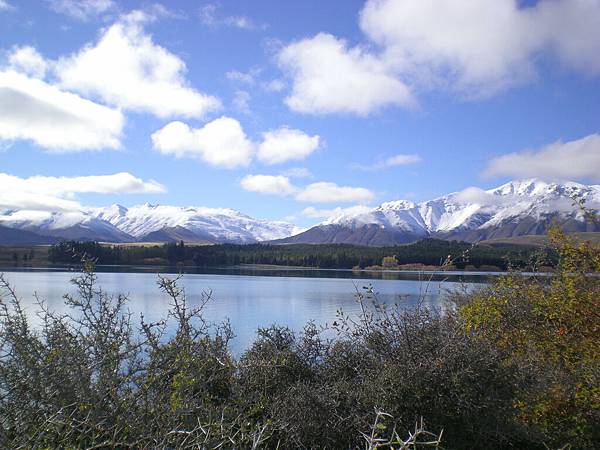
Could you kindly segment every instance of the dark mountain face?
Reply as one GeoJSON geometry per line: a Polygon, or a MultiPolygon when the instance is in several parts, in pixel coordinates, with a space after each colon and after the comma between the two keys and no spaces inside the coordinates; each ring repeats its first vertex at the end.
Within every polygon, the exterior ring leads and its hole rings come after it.
{"type": "Polygon", "coordinates": [[[191,242],[200,242],[213,243],[214,239],[207,233],[203,235],[200,235],[180,226],[174,227],[166,227],[156,231],[147,234],[140,239],[141,242],[176,242],[180,241],[191,242]]]}
{"type": "Polygon", "coordinates": [[[128,234],[119,230],[111,225],[104,222],[99,221],[92,226],[86,223],[77,224],[69,227],[57,229],[39,229],[31,228],[30,230],[40,235],[52,237],[56,240],[96,241],[122,243],[125,242],[135,242],[134,238],[128,234]]]}
{"type": "MultiPolygon", "coordinates": [[[[428,236],[390,228],[384,228],[375,224],[365,225],[355,228],[336,224],[334,225],[318,225],[302,233],[288,238],[271,241],[276,244],[289,244],[293,243],[320,244],[340,243],[371,246],[389,246],[416,242],[428,236]]],[[[461,228],[446,232],[430,233],[429,237],[447,240],[456,240],[468,242],[478,242],[483,240],[531,235],[543,235],[553,223],[558,223],[565,232],[600,232],[600,225],[596,223],[590,223],[568,218],[561,217],[555,214],[551,214],[539,219],[528,217],[513,221],[508,221],[498,226],[485,228],[461,228]]]]}
{"type": "Polygon", "coordinates": [[[279,244],[304,243],[311,244],[325,244],[338,243],[371,246],[389,246],[413,242],[423,239],[423,235],[397,230],[390,228],[384,228],[375,224],[364,225],[356,228],[351,228],[336,224],[316,226],[302,233],[291,237],[278,240],[271,242],[279,244]]]}
{"type": "Polygon", "coordinates": [[[482,240],[532,235],[544,235],[553,224],[557,224],[566,232],[595,232],[600,231],[600,226],[599,222],[593,223],[577,220],[571,217],[564,218],[556,214],[551,214],[540,218],[528,217],[513,221],[508,221],[498,226],[479,229],[474,229],[452,230],[451,232],[437,233],[435,237],[448,240],[459,240],[469,242],[478,242],[482,240]]]}
{"type": "Polygon", "coordinates": [[[0,245],[43,245],[56,243],[59,239],[55,237],[43,236],[33,232],[25,230],[21,230],[0,226],[0,245]]]}

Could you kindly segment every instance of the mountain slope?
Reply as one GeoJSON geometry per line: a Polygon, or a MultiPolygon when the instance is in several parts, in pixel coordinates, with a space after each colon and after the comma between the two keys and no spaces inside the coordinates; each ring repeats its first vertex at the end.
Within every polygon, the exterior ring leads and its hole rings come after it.
{"type": "Polygon", "coordinates": [[[130,242],[134,240],[131,236],[105,221],[95,217],[87,211],[75,212],[16,211],[5,211],[4,213],[0,212],[0,224],[13,229],[29,231],[41,236],[57,238],[53,240],[93,240],[111,242],[130,242]]]}
{"type": "Polygon", "coordinates": [[[352,243],[377,246],[402,244],[426,237],[461,240],[472,242],[489,239],[542,234],[555,221],[567,231],[600,231],[598,224],[587,223],[581,210],[573,206],[573,195],[585,200],[588,206],[596,208],[600,207],[600,186],[568,182],[561,184],[532,179],[512,182],[487,191],[472,188],[418,204],[406,201],[389,202],[368,210],[361,210],[336,216],[296,236],[276,241],[278,243],[352,243]]]}
{"type": "Polygon", "coordinates": [[[248,243],[276,239],[292,235],[296,227],[288,223],[255,219],[231,209],[220,208],[184,207],[145,204],[129,208],[118,205],[96,210],[96,217],[110,223],[119,229],[139,240],[152,241],[158,237],[162,240],[179,240],[178,237],[186,236],[188,240],[204,241],[218,243],[248,243]]]}
{"type": "MultiPolygon", "coordinates": [[[[104,208],[92,208],[76,212],[56,212],[13,210],[0,211],[0,225],[12,230],[26,231],[60,240],[94,240],[108,242],[167,242],[180,240],[209,243],[251,243],[281,238],[293,235],[296,230],[295,226],[286,222],[270,221],[255,219],[232,209],[216,208],[161,206],[145,204],[128,208],[118,205],[114,205],[104,208]]],[[[5,232],[7,243],[11,239],[5,232]]]]}
{"type": "Polygon", "coordinates": [[[55,243],[58,239],[46,236],[41,236],[30,231],[10,228],[0,225],[0,245],[42,245],[55,243]]]}

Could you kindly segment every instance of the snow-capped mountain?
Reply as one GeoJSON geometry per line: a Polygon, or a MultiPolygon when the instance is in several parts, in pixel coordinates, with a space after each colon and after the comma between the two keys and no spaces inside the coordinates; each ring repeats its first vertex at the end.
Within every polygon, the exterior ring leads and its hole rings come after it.
{"type": "Polygon", "coordinates": [[[14,229],[31,232],[40,236],[44,236],[70,240],[93,240],[113,242],[126,242],[132,240],[131,236],[103,220],[96,217],[88,211],[65,212],[32,211],[22,210],[6,210],[0,212],[0,225],[14,229]]]}
{"type": "Polygon", "coordinates": [[[137,242],[198,241],[210,243],[248,243],[266,241],[281,243],[346,243],[381,246],[412,242],[427,237],[463,240],[473,242],[491,238],[542,234],[555,219],[568,231],[600,231],[599,225],[586,222],[582,211],[573,205],[573,196],[584,200],[589,207],[600,210],[600,185],[585,185],[573,182],[549,183],[532,179],[511,182],[487,191],[475,188],[449,194],[433,200],[417,203],[401,200],[384,203],[374,208],[354,207],[303,232],[290,223],[255,219],[231,209],[219,208],[185,207],[144,204],[128,208],[118,205],[101,208],[91,208],[76,212],[55,212],[8,210],[0,211],[0,232],[5,240],[9,239],[8,229],[22,231],[19,235],[11,234],[22,241],[41,242],[64,239],[95,240],[110,242],[137,242]]]}
{"type": "Polygon", "coordinates": [[[97,218],[109,223],[137,240],[153,240],[152,236],[179,234],[210,242],[229,242],[244,243],[271,240],[293,235],[297,229],[294,225],[285,222],[254,219],[235,210],[222,208],[182,207],[159,205],[145,204],[128,208],[116,205],[94,211],[97,218]]]}
{"type": "Polygon", "coordinates": [[[95,240],[111,242],[156,241],[160,242],[181,240],[214,243],[248,243],[282,238],[290,236],[299,231],[295,226],[286,222],[258,220],[231,209],[218,209],[195,207],[160,206],[146,204],[128,208],[118,205],[114,205],[104,208],[92,208],[77,212],[18,211],[11,210],[0,211],[0,226],[31,232],[41,236],[48,236],[62,239],[87,240],[95,240]]]}
{"type": "Polygon", "coordinates": [[[403,200],[384,203],[375,208],[364,210],[354,208],[348,213],[343,212],[302,233],[286,239],[282,242],[327,243],[349,243],[365,245],[387,245],[411,242],[428,236],[469,241],[473,242],[485,239],[535,234],[542,234],[551,222],[556,219],[567,231],[600,231],[597,225],[587,223],[581,210],[573,205],[573,195],[584,200],[588,206],[597,209],[600,205],[600,185],[585,185],[573,182],[549,183],[535,179],[510,182],[499,187],[485,191],[477,188],[471,188],[432,200],[418,203],[403,200]]]}

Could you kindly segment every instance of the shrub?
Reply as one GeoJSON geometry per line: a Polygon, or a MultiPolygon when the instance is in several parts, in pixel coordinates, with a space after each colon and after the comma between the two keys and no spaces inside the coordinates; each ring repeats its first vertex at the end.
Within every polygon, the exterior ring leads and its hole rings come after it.
{"type": "MultiPolygon", "coordinates": [[[[0,275],[0,448],[97,448],[410,448],[443,447],[451,449],[542,448],[571,444],[579,448],[593,448],[598,441],[599,382],[598,281],[587,273],[599,269],[597,249],[556,235],[561,263],[555,274],[546,278],[524,278],[517,274],[500,279],[484,291],[456,293],[453,298],[461,307],[442,313],[418,306],[412,311],[378,305],[372,288],[356,294],[363,311],[357,318],[341,313],[327,330],[309,323],[300,334],[277,325],[259,330],[256,340],[238,360],[231,355],[228,346],[234,334],[228,323],[210,324],[202,315],[203,304],[191,308],[177,279],[159,277],[158,286],[171,299],[169,316],[157,323],[133,320],[125,296],[110,296],[98,287],[92,264],[85,260],[82,274],[73,280],[79,295],[63,297],[70,313],[57,316],[40,303],[42,326],[32,327],[13,288],[0,275]]],[[[203,302],[210,301],[210,293],[204,294],[203,302]]]]}
{"type": "Polygon", "coordinates": [[[518,364],[533,380],[519,389],[515,404],[521,421],[530,428],[530,432],[548,445],[556,447],[568,442],[578,448],[596,448],[600,440],[600,279],[592,274],[600,272],[600,249],[590,243],[573,240],[557,229],[550,232],[552,241],[559,255],[559,264],[552,276],[535,278],[521,276],[517,273],[497,279],[490,287],[479,292],[460,310],[468,330],[481,341],[488,342],[502,352],[505,364],[518,364]]]}

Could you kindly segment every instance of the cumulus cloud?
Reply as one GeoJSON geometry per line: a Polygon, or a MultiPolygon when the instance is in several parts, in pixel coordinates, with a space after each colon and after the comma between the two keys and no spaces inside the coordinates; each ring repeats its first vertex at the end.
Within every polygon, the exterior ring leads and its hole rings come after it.
{"type": "Polygon", "coordinates": [[[139,112],[148,112],[162,118],[177,116],[198,118],[221,107],[220,101],[215,97],[202,93],[191,87],[185,77],[186,65],[179,57],[153,42],[152,37],[145,32],[142,23],[152,18],[140,11],[134,11],[103,31],[98,41],[94,44],[90,44],[71,56],[60,58],[54,67],[61,86],[88,96],[97,96],[108,104],[139,112]]]}
{"type": "Polygon", "coordinates": [[[263,133],[263,140],[259,146],[257,156],[259,160],[267,164],[276,164],[291,160],[295,160],[304,159],[319,148],[320,144],[320,137],[317,135],[311,136],[300,130],[282,127],[281,128],[263,133]]]}
{"type": "Polygon", "coordinates": [[[177,121],[169,123],[163,128],[152,134],[151,138],[155,149],[164,154],[173,155],[177,157],[196,157],[212,165],[230,168],[248,165],[253,153],[253,144],[248,138],[237,120],[224,116],[208,123],[201,128],[195,129],[182,122],[177,121]]]}
{"type": "Polygon", "coordinates": [[[359,187],[339,186],[332,182],[316,182],[303,187],[294,186],[288,177],[283,175],[247,175],[240,182],[241,186],[246,190],[259,193],[286,196],[293,195],[296,200],[301,202],[320,203],[366,203],[372,201],[375,197],[374,193],[365,188],[359,187]]]}
{"type": "Polygon", "coordinates": [[[114,0],[50,0],[49,3],[52,9],[57,12],[67,15],[77,20],[86,21],[91,17],[108,12],[116,7],[114,0]]]}
{"type": "Polygon", "coordinates": [[[372,171],[381,170],[393,167],[409,165],[417,163],[421,161],[421,156],[414,154],[397,154],[371,165],[354,164],[353,167],[359,170],[372,171]]]}
{"type": "Polygon", "coordinates": [[[373,201],[375,197],[374,193],[368,189],[360,187],[340,186],[331,182],[317,182],[308,185],[298,192],[295,198],[299,201],[311,203],[367,203],[373,201]]]}
{"type": "Polygon", "coordinates": [[[459,92],[464,98],[480,98],[489,96],[536,78],[539,56],[547,56],[576,71],[594,76],[600,73],[600,0],[565,0],[541,1],[526,7],[516,0],[368,0],[360,14],[360,26],[366,38],[363,46],[348,47],[342,39],[323,33],[286,46],[279,52],[278,63],[292,82],[292,91],[285,101],[292,110],[311,114],[350,113],[365,115],[389,105],[410,106],[413,102],[413,92],[439,88],[459,92]]]}
{"type": "Polygon", "coordinates": [[[246,175],[240,182],[242,188],[248,191],[266,194],[285,196],[289,195],[297,191],[297,188],[292,185],[288,177],[281,175],[246,175]]]}
{"type": "Polygon", "coordinates": [[[338,113],[352,113],[360,115],[366,115],[375,110],[388,105],[410,106],[413,102],[409,88],[402,82],[390,74],[384,61],[360,47],[348,48],[346,42],[330,34],[320,33],[314,37],[295,42],[282,49],[278,56],[279,65],[293,79],[292,91],[285,101],[291,109],[298,112],[319,114],[338,113]]]}
{"type": "Polygon", "coordinates": [[[508,176],[515,178],[526,178],[537,177],[547,179],[572,180],[583,180],[587,179],[600,180],[600,134],[592,134],[580,139],[567,142],[557,142],[536,150],[527,150],[520,152],[511,153],[494,158],[488,164],[482,174],[487,177],[508,176]]]}
{"type": "Polygon", "coordinates": [[[82,206],[72,198],[79,193],[121,194],[130,193],[161,193],[166,191],[165,187],[153,180],[145,181],[126,172],[109,175],[97,176],[63,177],[35,176],[27,178],[23,178],[0,172],[0,208],[40,211],[72,211],[81,210],[82,206]]]}
{"type": "Polygon", "coordinates": [[[224,116],[205,124],[202,128],[195,129],[180,121],[173,121],[151,135],[154,148],[164,154],[169,154],[179,157],[194,157],[199,158],[213,165],[229,168],[248,165],[256,152],[259,161],[269,164],[276,164],[291,160],[305,158],[319,147],[320,139],[317,135],[311,136],[299,130],[282,127],[273,131],[263,133],[263,140],[259,143],[253,142],[245,133],[240,123],[235,119],[224,116]]]}
{"type": "Polygon", "coordinates": [[[45,75],[48,67],[48,63],[36,49],[30,46],[23,46],[19,47],[15,47],[9,55],[8,61],[11,68],[37,78],[43,78],[45,75]]]}
{"type": "Polygon", "coordinates": [[[120,111],[111,109],[62,90],[39,79],[32,78],[9,69],[0,72],[0,141],[10,141],[20,139],[29,140],[46,149],[57,152],[84,150],[96,150],[106,148],[119,148],[124,119],[120,111]]]}

